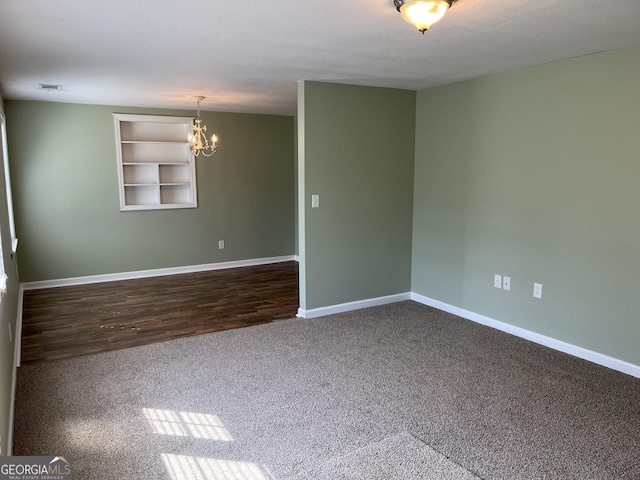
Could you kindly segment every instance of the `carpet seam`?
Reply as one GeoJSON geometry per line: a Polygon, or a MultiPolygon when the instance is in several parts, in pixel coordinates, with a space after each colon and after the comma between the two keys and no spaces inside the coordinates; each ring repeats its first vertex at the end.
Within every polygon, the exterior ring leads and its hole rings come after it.
{"type": "Polygon", "coordinates": [[[486,478],[481,476],[476,472],[467,468],[467,467],[461,464],[433,446],[415,434],[409,431],[405,432],[413,437],[421,443],[427,446],[433,450],[446,458],[452,463],[470,473],[476,477],[481,480],[487,480],[486,478]]]}

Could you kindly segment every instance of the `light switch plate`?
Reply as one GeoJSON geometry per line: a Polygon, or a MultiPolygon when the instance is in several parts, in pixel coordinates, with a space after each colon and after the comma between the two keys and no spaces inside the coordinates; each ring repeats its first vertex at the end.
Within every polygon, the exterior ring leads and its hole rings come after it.
{"type": "Polygon", "coordinates": [[[319,208],[319,195],[315,194],[313,195],[312,196],[312,208],[319,208]]]}

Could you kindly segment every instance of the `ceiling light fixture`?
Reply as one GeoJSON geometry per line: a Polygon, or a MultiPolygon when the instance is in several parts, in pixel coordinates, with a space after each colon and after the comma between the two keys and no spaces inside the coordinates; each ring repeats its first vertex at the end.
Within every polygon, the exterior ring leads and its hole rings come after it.
{"type": "Polygon", "coordinates": [[[205,96],[197,96],[193,97],[197,102],[197,114],[192,127],[192,132],[187,136],[191,151],[196,158],[201,153],[205,156],[211,156],[216,153],[218,147],[217,143],[219,139],[215,133],[211,135],[211,144],[207,139],[205,133],[207,129],[206,125],[202,125],[202,121],[200,117],[200,102],[204,100],[205,96]]]}
{"type": "Polygon", "coordinates": [[[394,4],[403,17],[405,21],[415,26],[419,31],[423,33],[434,23],[440,20],[455,0],[394,0],[394,4]]]}

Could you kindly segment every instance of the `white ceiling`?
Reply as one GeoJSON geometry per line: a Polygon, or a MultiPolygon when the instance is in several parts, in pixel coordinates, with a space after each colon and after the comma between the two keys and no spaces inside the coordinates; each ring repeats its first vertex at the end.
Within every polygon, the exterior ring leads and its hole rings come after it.
{"type": "Polygon", "coordinates": [[[390,0],[114,0],[99,2],[80,0],[1,0],[0,5],[0,93],[3,98],[145,107],[194,108],[193,95],[205,95],[202,110],[287,114],[296,113],[297,81],[302,79],[415,90],[558,60],[622,47],[640,45],[640,0],[458,0],[443,19],[423,35],[404,21],[390,0]],[[48,92],[37,89],[40,83],[64,85],[61,92],[48,92]]]}

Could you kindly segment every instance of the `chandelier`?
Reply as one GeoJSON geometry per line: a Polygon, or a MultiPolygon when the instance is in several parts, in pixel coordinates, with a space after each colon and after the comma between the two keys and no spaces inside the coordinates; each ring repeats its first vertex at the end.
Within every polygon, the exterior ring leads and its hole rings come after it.
{"type": "Polygon", "coordinates": [[[423,33],[434,23],[440,20],[455,0],[394,0],[394,4],[403,17],[405,21],[416,26],[419,31],[423,33]]]}
{"type": "Polygon", "coordinates": [[[218,146],[217,144],[218,138],[214,132],[211,137],[211,141],[209,142],[206,137],[205,133],[207,130],[207,125],[202,125],[202,121],[200,117],[200,102],[204,100],[205,96],[197,96],[193,98],[197,101],[197,113],[192,127],[192,131],[188,136],[188,140],[191,152],[197,157],[201,153],[205,156],[211,156],[216,153],[218,146]]]}

